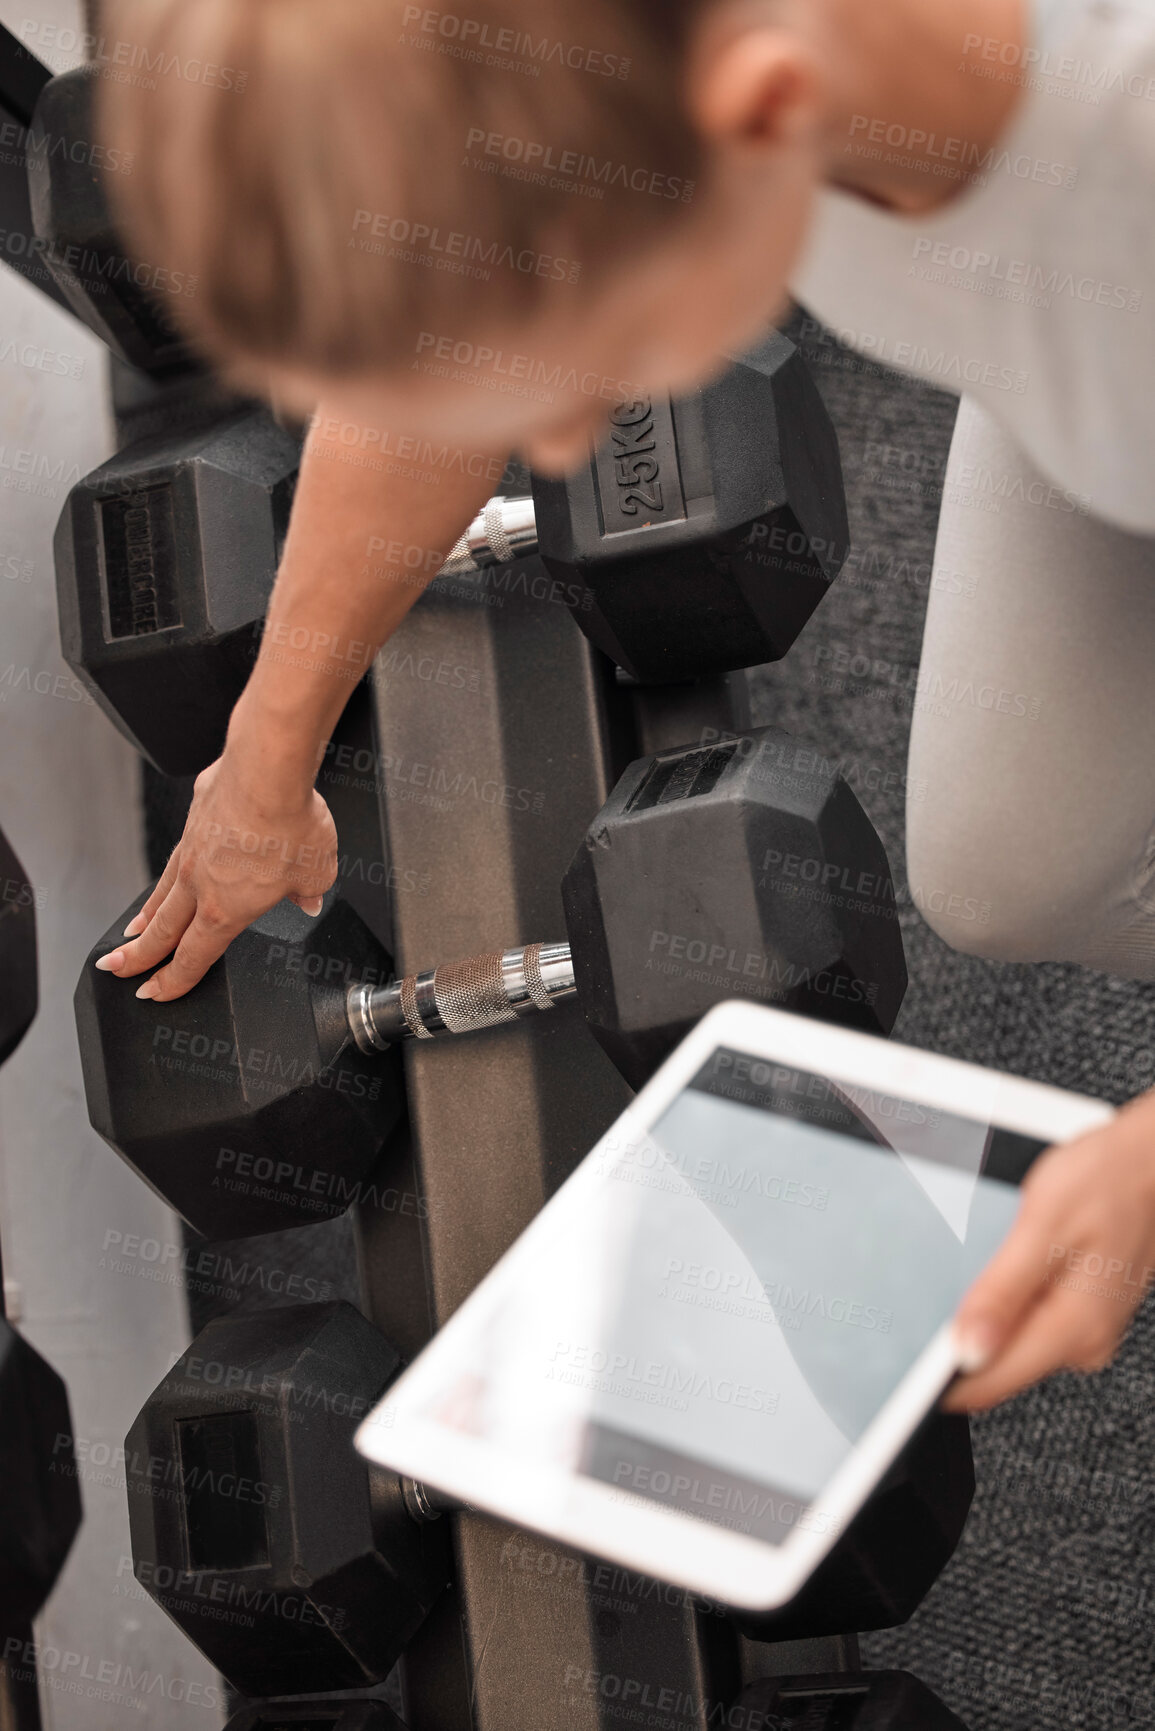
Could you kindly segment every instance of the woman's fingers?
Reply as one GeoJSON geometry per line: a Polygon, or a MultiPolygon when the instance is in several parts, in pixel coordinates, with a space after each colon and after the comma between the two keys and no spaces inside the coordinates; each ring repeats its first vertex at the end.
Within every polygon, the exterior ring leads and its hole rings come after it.
{"type": "Polygon", "coordinates": [[[964,1368],[975,1372],[995,1359],[1046,1288],[1048,1250],[1053,1237],[1049,1211],[1027,1194],[1023,1200],[1017,1220],[1004,1244],[964,1299],[954,1322],[964,1368]]]}
{"type": "Polygon", "coordinates": [[[144,933],[134,941],[124,944],[96,963],[98,969],[115,973],[120,979],[132,978],[156,966],[177,947],[197,913],[197,902],[194,894],[176,881],[165,899],[154,912],[144,933]]]}
{"type": "Polygon", "coordinates": [[[1131,1171],[1131,1193],[1124,1188],[1118,1196],[1105,1190],[1107,1174],[1100,1170],[1105,1136],[1109,1153],[1119,1142],[1121,1120],[1102,1134],[1051,1152],[1036,1164],[1025,1185],[1018,1218],[1007,1240],[961,1304],[954,1323],[964,1376],[951,1390],[945,1403],[950,1410],[986,1410],[1059,1369],[1095,1370],[1110,1362],[1135,1308],[1113,1283],[1071,1277],[1067,1267],[1072,1249],[1083,1265],[1123,1269],[1128,1255],[1139,1256],[1152,1226],[1139,1171],[1131,1171]]]}
{"type": "Polygon", "coordinates": [[[162,1003],[182,996],[198,983],[249,922],[247,914],[229,919],[214,910],[206,910],[202,903],[181,938],[169,965],[159,970],[136,995],[162,1003]]]}
{"type": "Polygon", "coordinates": [[[954,1384],[943,1404],[951,1411],[976,1411],[988,1409],[1061,1368],[1092,1371],[1104,1368],[1112,1359],[1128,1323],[1131,1312],[1122,1312],[1118,1301],[1052,1286],[1002,1351],[985,1369],[954,1384]]]}

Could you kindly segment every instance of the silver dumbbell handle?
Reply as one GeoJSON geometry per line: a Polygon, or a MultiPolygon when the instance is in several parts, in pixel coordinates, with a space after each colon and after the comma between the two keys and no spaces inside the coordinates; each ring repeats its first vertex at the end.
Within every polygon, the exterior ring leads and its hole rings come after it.
{"type": "Polygon", "coordinates": [[[521,1019],[577,995],[570,945],[534,945],[445,965],[380,987],[361,985],[350,988],[347,1001],[348,1020],[356,1045],[366,1054],[385,1050],[400,1041],[472,1032],[521,1019]]]}
{"type": "Polygon", "coordinates": [[[441,576],[466,575],[532,555],[538,550],[538,536],[534,503],[531,497],[508,498],[499,496],[490,500],[455,545],[440,572],[441,576]]]}

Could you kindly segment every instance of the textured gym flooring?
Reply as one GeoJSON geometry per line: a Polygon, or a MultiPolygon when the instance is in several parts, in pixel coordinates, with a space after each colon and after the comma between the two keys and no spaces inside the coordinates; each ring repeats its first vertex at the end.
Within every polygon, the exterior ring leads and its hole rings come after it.
{"type": "MultiPolygon", "coordinates": [[[[799,320],[790,332],[805,347],[840,434],[855,541],[851,564],[785,664],[754,674],[755,722],[780,726],[844,764],[844,772],[884,838],[905,903],[902,916],[911,980],[897,1039],[1121,1103],[1155,1084],[1155,989],[1064,966],[1008,967],[952,953],[925,925],[904,890],[904,784],[907,744],[940,497],[957,402],[853,356],[799,320]],[[892,671],[878,680],[850,677],[839,692],[823,687],[832,649],[887,663],[892,671]]],[[[866,1664],[909,1668],[939,1693],[973,1731],[1051,1731],[1155,1724],[1155,1468],[1155,1306],[1144,1307],[1115,1369],[1094,1378],[1059,1377],[973,1425],[978,1494],[961,1548],[921,1610],[907,1627],[863,1639],[866,1664]]],[[[255,1276],[247,1291],[219,1292],[210,1279],[190,1281],[193,1330],[233,1304],[285,1303],[261,1289],[260,1262],[313,1279],[312,1297],[356,1297],[348,1220],[230,1247],[255,1276]]],[[[158,871],[179,830],[180,791],[148,777],[152,867],[158,871]]]]}
{"type": "MultiPolygon", "coordinates": [[[[1061,1376],[972,1425],[978,1489],[963,1545],[910,1625],[863,1640],[865,1662],[909,1668],[937,1691],[974,1731],[1048,1731],[1155,1724],[1155,1462],[1155,1306],[1147,1302],[1114,1369],[1094,1377],[1061,1376]]],[[[851,565],[787,662],[755,675],[755,719],[776,724],[858,769],[845,772],[883,837],[901,890],[905,887],[903,778],[911,715],[908,669],[917,668],[943,476],[956,412],[955,399],[912,384],[823,340],[809,340],[797,327],[839,432],[847,478],[854,548],[851,565]],[[830,665],[817,652],[843,648],[893,665],[895,685],[852,679],[836,694],[811,681],[830,665]]],[[[953,953],[925,925],[907,897],[902,920],[912,983],[894,1036],[905,1042],[1120,1103],[1155,1085],[1155,988],[1061,965],[1022,967],[987,963],[953,953]]]]}

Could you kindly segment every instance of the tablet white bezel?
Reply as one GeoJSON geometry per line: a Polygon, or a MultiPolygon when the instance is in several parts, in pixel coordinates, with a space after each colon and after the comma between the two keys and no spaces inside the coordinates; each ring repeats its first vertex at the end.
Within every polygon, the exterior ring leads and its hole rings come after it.
{"type": "Polygon", "coordinates": [[[1111,1120],[1113,1109],[1090,1099],[747,1002],[733,1002],[713,1009],[673,1054],[476,1290],[361,1425],[355,1442],[367,1458],[513,1523],[725,1604],[752,1611],[771,1610],[792,1598],[860,1507],[959,1367],[952,1327],[942,1328],[813,1505],[815,1525],[795,1528],[779,1545],[768,1544],[579,1475],[505,1456],[490,1444],[422,1417],[420,1409],[445,1382],[441,1367],[471,1331],[471,1320],[494,1282],[515,1278],[519,1262],[543,1235],[562,1228],[569,1208],[588,1188],[607,1181],[599,1158],[645,1136],[719,1046],[759,1060],[803,1068],[849,1085],[875,1090],[1052,1143],[1067,1142],[1111,1120]]]}

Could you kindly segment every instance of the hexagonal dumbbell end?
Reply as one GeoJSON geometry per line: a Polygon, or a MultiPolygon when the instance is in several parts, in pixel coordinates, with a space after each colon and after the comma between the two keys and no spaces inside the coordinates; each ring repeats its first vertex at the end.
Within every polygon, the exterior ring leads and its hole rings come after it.
{"type": "Polygon", "coordinates": [[[238,937],[193,992],[167,1006],[135,999],[133,983],[95,969],[95,959],[116,947],[129,917],[143,905],[143,895],[115,922],[89,956],[74,998],[88,1108],[94,1128],[197,1232],[221,1239],[264,1233],[335,1217],[368,1195],[371,1173],[404,1108],[398,1054],[363,1056],[352,1040],[345,1008],[349,988],[361,982],[383,983],[391,977],[391,959],[347,903],[331,891],[320,916],[312,920],[291,903],[280,904],[238,937]]]}
{"type": "Polygon", "coordinates": [[[383,1681],[445,1586],[451,1569],[444,1525],[418,1523],[407,1510],[401,1480],[381,1469],[370,1469],[353,1447],[353,1432],[401,1368],[398,1353],[353,1306],[334,1302],[221,1317],[209,1324],[147,1401],[126,1440],[130,1522],[137,1579],[236,1688],[248,1696],[306,1694],[362,1687],[383,1681]]]}
{"type": "Polygon", "coordinates": [[[319,1699],[310,1701],[258,1703],[249,1705],[229,1721],[226,1731],[324,1731],[406,1731],[402,1722],[384,1702],[376,1699],[319,1699]]]}
{"type": "Polygon", "coordinates": [[[892,1030],[908,981],[890,869],[883,844],[850,788],[834,770],[777,729],[764,729],[707,747],[667,753],[631,764],[590,829],[563,882],[563,897],[579,994],[591,1030],[632,1087],[640,1087],[701,1016],[725,998],[749,998],[882,1035],[892,1030]]]}
{"type": "Polygon", "coordinates": [[[969,1422],[965,1416],[934,1413],[926,1420],[796,1598],[782,1610],[761,1616],[735,1613],[738,1625],[751,1639],[774,1642],[891,1628],[906,1623],[938,1580],[961,1540],[974,1494],[975,1482],[969,1422]]]}
{"type": "Polygon", "coordinates": [[[636,680],[649,684],[688,682],[780,659],[789,651],[841,569],[850,546],[839,446],[831,421],[799,349],[777,334],[757,352],[702,390],[681,399],[642,397],[612,410],[610,439],[583,469],[564,480],[534,479],[534,497],[541,554],[549,570],[575,592],[574,617],[588,637],[636,680]]]}
{"type": "Polygon", "coordinates": [[[81,1499],[73,1448],[72,1425],[66,1389],[62,1379],[8,1323],[0,1318],[0,1520],[0,1629],[6,1634],[26,1623],[37,1614],[57,1579],[81,1521],[81,1499]]]}
{"type": "Polygon", "coordinates": [[[130,167],[98,147],[94,126],[95,67],[79,67],[47,81],[37,101],[27,147],[30,196],[36,236],[44,244],[44,259],[72,309],[124,362],[161,376],[191,369],[198,363],[169,314],[172,305],[195,288],[162,268],[159,261],[129,261],[116,231],[104,183],[104,173],[130,172],[130,167]]]}
{"type": "Polygon", "coordinates": [[[4,835],[0,831],[0,1064],[16,1049],[35,1016],[38,1005],[38,980],[35,896],[22,866],[4,835]]]}
{"type": "Polygon", "coordinates": [[[149,438],[128,446],[72,489],[60,518],[54,543],[62,655],[117,727],[164,775],[196,774],[220,755],[233,708],[252,670],[288,524],[300,457],[300,444],[263,409],[240,409],[212,419],[198,430],[149,438]]]}

